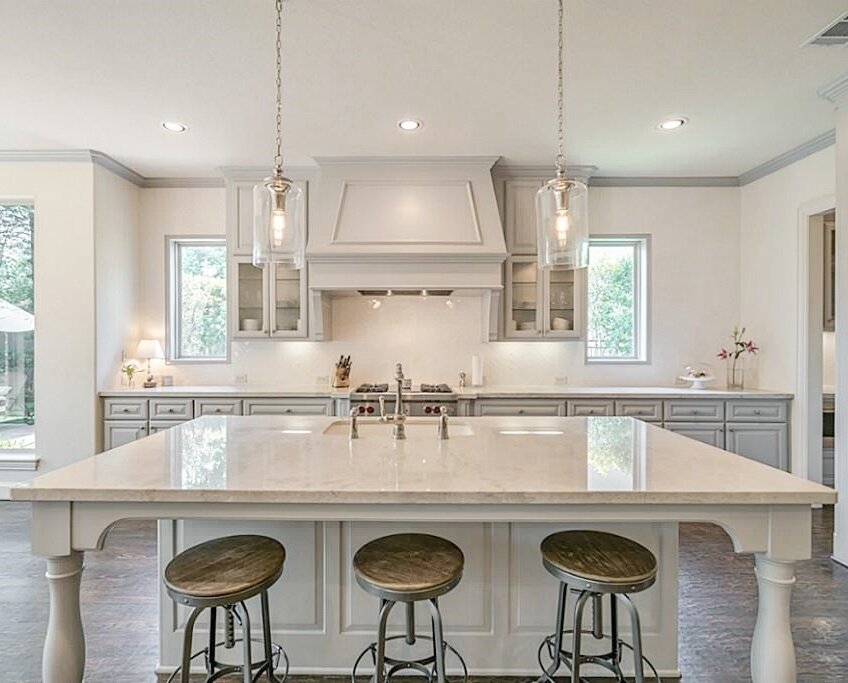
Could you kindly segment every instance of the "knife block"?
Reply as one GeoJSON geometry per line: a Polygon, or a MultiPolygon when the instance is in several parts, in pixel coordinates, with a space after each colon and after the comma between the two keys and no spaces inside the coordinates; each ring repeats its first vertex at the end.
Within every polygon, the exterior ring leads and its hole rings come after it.
{"type": "Polygon", "coordinates": [[[336,389],[349,388],[350,384],[350,367],[342,367],[337,362],[334,366],[334,371],[332,383],[332,388],[336,389]]]}

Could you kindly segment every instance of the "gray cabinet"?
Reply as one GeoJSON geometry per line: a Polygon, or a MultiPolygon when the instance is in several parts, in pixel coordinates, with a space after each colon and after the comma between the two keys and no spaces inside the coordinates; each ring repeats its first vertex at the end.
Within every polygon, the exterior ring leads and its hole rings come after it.
{"type": "Polygon", "coordinates": [[[237,256],[230,259],[228,299],[231,335],[232,339],[302,339],[308,336],[306,269],[297,270],[279,265],[269,265],[264,268],[254,266],[249,257],[237,256]]]}
{"type": "Polygon", "coordinates": [[[726,448],[730,451],[768,465],[781,469],[788,469],[788,428],[786,424],[750,423],[728,423],[726,427],[726,448]]]}
{"type": "Polygon", "coordinates": [[[631,417],[651,422],[661,422],[662,418],[663,408],[662,401],[649,399],[620,399],[615,401],[615,415],[622,416],[631,417]]]}
{"type": "Polygon", "coordinates": [[[239,399],[196,399],[194,402],[194,412],[195,416],[200,417],[206,415],[242,415],[242,401],[239,399]]]}
{"type": "Polygon", "coordinates": [[[534,254],[537,249],[537,244],[535,214],[535,200],[536,194],[544,181],[537,179],[507,179],[504,183],[504,215],[505,237],[508,251],[513,254],[534,254]]]}
{"type": "Polygon", "coordinates": [[[299,399],[281,399],[270,398],[266,399],[244,399],[243,404],[243,415],[333,415],[333,403],[331,399],[316,398],[312,399],[305,398],[299,399]]]}
{"type": "Polygon", "coordinates": [[[674,422],[664,424],[666,429],[675,433],[680,434],[712,446],[719,448],[725,448],[725,430],[724,423],[674,422]]]}
{"type": "Polygon", "coordinates": [[[107,450],[118,447],[147,436],[148,424],[146,420],[106,420],[103,425],[104,443],[104,450],[107,450]]]}
{"type": "Polygon", "coordinates": [[[537,399],[478,399],[475,403],[475,416],[535,416],[546,417],[566,415],[566,402],[561,400],[537,399]]]}
{"type": "Polygon", "coordinates": [[[577,400],[570,400],[567,404],[567,415],[580,417],[593,416],[613,416],[615,413],[615,408],[614,401],[610,400],[596,399],[581,399],[577,400]]]}
{"type": "Polygon", "coordinates": [[[725,405],[723,401],[719,400],[677,399],[664,402],[664,418],[665,422],[676,421],[690,422],[711,421],[725,421],[725,405]]]}

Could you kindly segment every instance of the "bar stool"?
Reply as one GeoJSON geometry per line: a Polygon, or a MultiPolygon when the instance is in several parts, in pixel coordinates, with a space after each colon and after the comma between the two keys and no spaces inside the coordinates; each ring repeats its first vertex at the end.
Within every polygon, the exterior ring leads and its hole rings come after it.
{"type": "Polygon", "coordinates": [[[276,539],[255,535],[237,535],[207,541],[182,552],[169,562],[164,573],[164,581],[168,594],[176,603],[193,607],[185,626],[181,666],[166,680],[171,683],[179,672],[181,683],[189,683],[191,660],[204,655],[208,683],[232,673],[241,673],[244,683],[253,683],[265,672],[268,682],[279,683],[274,671],[282,658],[285,663],[284,681],[288,675],[288,657],[281,647],[271,641],[271,632],[268,590],[281,576],[285,559],[285,548],[276,539]],[[264,659],[252,662],[250,619],[245,600],[260,595],[262,618],[264,659]],[[198,617],[204,609],[209,609],[209,639],[207,647],[191,655],[193,630],[198,617]],[[243,663],[239,665],[223,663],[216,659],[216,648],[222,645],[229,650],[238,642],[243,644],[243,663]],[[217,610],[220,606],[224,611],[224,640],[217,641],[217,610]],[[240,624],[241,638],[235,638],[235,621],[240,624]]]}
{"type": "Polygon", "coordinates": [[[445,656],[448,650],[458,659],[464,672],[464,681],[468,678],[467,666],[459,653],[444,640],[442,619],[437,599],[452,590],[461,581],[464,564],[464,555],[456,545],[446,539],[426,534],[411,533],[391,535],[373,540],[359,549],[352,560],[357,582],[364,590],[380,599],[377,640],[369,645],[356,659],[351,676],[352,683],[356,683],[357,669],[363,658],[370,653],[374,667],[374,683],[389,681],[395,673],[404,670],[416,671],[439,683],[446,683],[445,656]],[[407,659],[386,655],[387,642],[404,639],[406,645],[413,646],[418,638],[432,642],[432,655],[407,659]],[[426,600],[431,617],[432,636],[420,636],[416,634],[414,604],[426,600]],[[386,637],[387,625],[391,610],[397,602],[405,604],[405,634],[386,637]]]}
{"type": "Polygon", "coordinates": [[[542,540],[541,549],[544,567],[560,582],[555,632],[543,641],[538,651],[538,660],[543,673],[539,681],[553,682],[553,676],[563,662],[571,672],[570,683],[581,683],[586,680],[580,676],[580,665],[587,663],[599,665],[613,673],[619,683],[627,683],[620,666],[623,647],[632,650],[636,683],[644,683],[644,662],[653,671],[653,680],[659,683],[660,679],[652,663],[642,654],[640,619],[630,594],[646,590],[656,581],[657,561],[652,552],[634,541],[614,534],[597,531],[565,531],[553,534],[542,540]],[[618,632],[618,600],[624,604],[630,615],[633,645],[620,640],[618,632]],[[610,651],[597,655],[581,654],[581,641],[584,634],[591,634],[595,640],[609,639],[610,651]],[[565,615],[569,583],[577,597],[574,607],[572,628],[565,630],[565,615]],[[610,634],[603,633],[603,595],[610,595],[610,634]],[[588,601],[592,603],[593,629],[583,629],[583,612],[588,601]],[[572,639],[572,651],[564,650],[563,638],[570,635],[572,639]],[[545,649],[552,662],[546,669],[543,663],[542,654],[545,649]]]}

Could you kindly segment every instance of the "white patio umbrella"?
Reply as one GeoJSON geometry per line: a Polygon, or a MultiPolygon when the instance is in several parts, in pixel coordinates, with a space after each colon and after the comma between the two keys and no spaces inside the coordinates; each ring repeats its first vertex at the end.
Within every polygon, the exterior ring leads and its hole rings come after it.
{"type": "Polygon", "coordinates": [[[34,330],[34,315],[2,299],[0,299],[0,332],[14,333],[17,332],[25,332],[34,330]]]}

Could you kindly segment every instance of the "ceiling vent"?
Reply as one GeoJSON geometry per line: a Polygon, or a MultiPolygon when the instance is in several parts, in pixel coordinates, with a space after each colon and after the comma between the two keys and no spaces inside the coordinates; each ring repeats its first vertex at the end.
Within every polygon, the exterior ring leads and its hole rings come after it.
{"type": "Polygon", "coordinates": [[[834,20],[822,30],[818,32],[803,44],[803,46],[843,46],[848,45],[848,15],[842,15],[834,20]]]}

